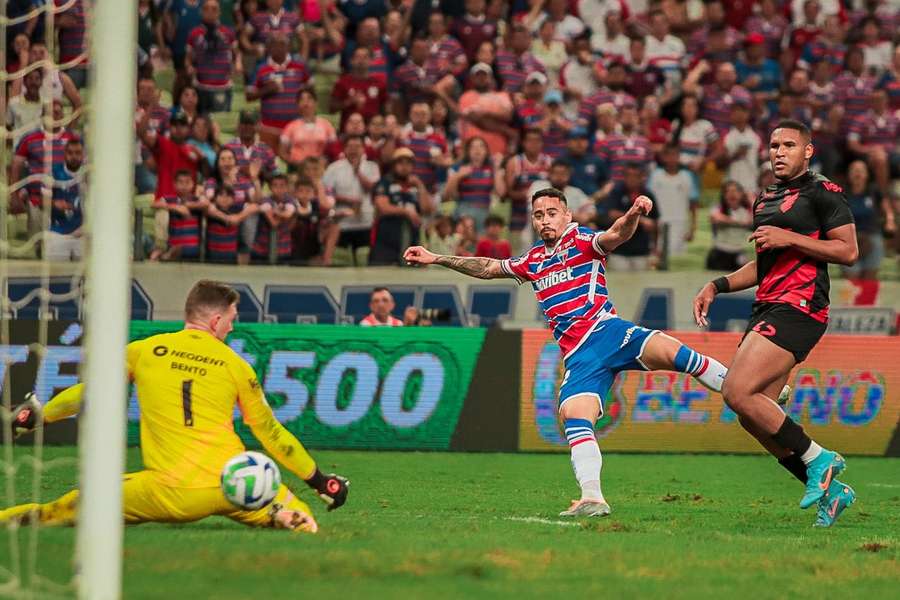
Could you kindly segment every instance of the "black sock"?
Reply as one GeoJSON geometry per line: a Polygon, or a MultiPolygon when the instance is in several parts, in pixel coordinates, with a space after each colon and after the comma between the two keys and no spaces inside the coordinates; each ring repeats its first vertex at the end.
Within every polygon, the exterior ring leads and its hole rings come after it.
{"type": "Polygon", "coordinates": [[[805,433],[802,427],[793,421],[787,414],[777,433],[772,436],[773,441],[784,448],[791,450],[799,457],[803,455],[809,448],[811,444],[811,440],[805,433]]]}
{"type": "Polygon", "coordinates": [[[798,454],[792,454],[786,457],[777,459],[779,463],[798,480],[805,485],[807,482],[807,469],[805,465],[798,454]]]}

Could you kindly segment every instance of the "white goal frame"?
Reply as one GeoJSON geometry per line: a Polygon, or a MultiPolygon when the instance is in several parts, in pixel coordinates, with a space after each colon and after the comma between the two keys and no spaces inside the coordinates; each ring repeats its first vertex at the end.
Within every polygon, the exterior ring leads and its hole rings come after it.
{"type": "Polygon", "coordinates": [[[124,399],[127,384],[124,346],[128,341],[132,216],[134,137],[134,104],[137,64],[137,0],[93,0],[90,27],[90,101],[87,143],[90,165],[86,222],[89,246],[86,254],[84,367],[85,397],[79,430],[80,494],[76,552],[76,573],[79,599],[116,600],[121,597],[123,532],[122,481],[125,466],[126,406],[124,399]]]}

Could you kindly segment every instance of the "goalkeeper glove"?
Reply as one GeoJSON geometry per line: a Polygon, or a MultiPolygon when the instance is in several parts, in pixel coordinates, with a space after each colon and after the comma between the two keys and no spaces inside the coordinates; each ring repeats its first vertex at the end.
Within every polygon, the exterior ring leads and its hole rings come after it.
{"type": "Polygon", "coordinates": [[[37,426],[39,421],[42,417],[42,408],[33,391],[25,395],[24,402],[15,407],[12,411],[12,426],[14,437],[18,437],[24,434],[32,432],[37,426]]]}
{"type": "Polygon", "coordinates": [[[343,505],[346,501],[348,490],[350,484],[349,480],[339,475],[333,474],[324,474],[317,468],[312,477],[305,482],[316,491],[318,495],[328,506],[329,511],[336,509],[343,505]]]}

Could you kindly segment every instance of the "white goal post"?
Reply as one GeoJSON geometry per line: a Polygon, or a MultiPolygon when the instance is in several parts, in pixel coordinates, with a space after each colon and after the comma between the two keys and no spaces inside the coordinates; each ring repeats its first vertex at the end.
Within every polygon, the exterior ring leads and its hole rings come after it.
{"type": "Polygon", "coordinates": [[[90,29],[90,102],[87,143],[90,167],[86,221],[89,243],[86,262],[84,371],[85,399],[79,432],[81,488],[76,551],[76,573],[79,598],[94,600],[115,600],[121,597],[123,528],[122,503],[122,477],[125,465],[126,405],[123,399],[126,390],[125,347],[128,337],[132,215],[134,136],[133,128],[137,62],[137,0],[93,0],[90,29]]]}

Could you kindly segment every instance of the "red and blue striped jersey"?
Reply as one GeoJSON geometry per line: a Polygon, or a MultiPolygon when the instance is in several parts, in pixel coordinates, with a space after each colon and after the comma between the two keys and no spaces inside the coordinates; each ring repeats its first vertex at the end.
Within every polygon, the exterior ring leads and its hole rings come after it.
{"type": "MultiPolygon", "coordinates": [[[[232,225],[211,215],[207,217],[206,239],[207,259],[225,262],[233,262],[237,259],[238,240],[240,225],[232,225]]],[[[235,204],[222,212],[228,215],[237,215],[243,210],[242,206],[235,204]]]]}
{"type": "Polygon", "coordinates": [[[517,56],[510,50],[499,50],[496,55],[495,64],[502,83],[502,90],[512,93],[520,92],[528,75],[534,72],[546,73],[544,65],[529,52],[524,52],[521,56],[517,56]]]}
{"type": "Polygon", "coordinates": [[[852,122],[853,118],[864,114],[870,109],[870,97],[876,86],[876,79],[867,75],[857,76],[846,70],[834,79],[835,100],[844,107],[845,114],[844,123],[845,128],[852,122]]]}
{"type": "Polygon", "coordinates": [[[234,56],[233,52],[236,39],[234,32],[228,26],[220,25],[218,29],[218,38],[211,42],[207,37],[207,28],[201,25],[193,29],[188,36],[188,45],[192,51],[198,89],[209,91],[228,89],[232,86],[231,78],[234,56]]]}
{"type": "MultiPolygon", "coordinates": [[[[552,160],[547,154],[540,153],[534,162],[530,161],[525,154],[521,153],[512,157],[507,165],[508,169],[515,169],[516,173],[513,182],[513,186],[516,191],[528,190],[534,182],[547,179],[552,160]]],[[[518,232],[529,225],[529,214],[530,198],[526,198],[524,202],[513,202],[511,207],[510,228],[518,232]]]]}
{"type": "Polygon", "coordinates": [[[454,75],[463,72],[467,63],[465,53],[458,40],[448,35],[445,35],[438,41],[428,38],[431,44],[429,57],[426,64],[431,69],[440,75],[440,77],[453,73],[454,75]]]}
{"type": "Polygon", "coordinates": [[[611,173],[611,179],[616,182],[624,181],[625,166],[632,162],[644,165],[649,170],[653,157],[652,148],[647,138],[639,134],[628,135],[617,133],[609,136],[598,145],[597,152],[598,156],[610,165],[611,173]]]}
{"type": "MultiPolygon", "coordinates": [[[[235,200],[234,205],[241,209],[245,203],[253,200],[256,192],[255,184],[248,178],[238,174],[237,180],[231,186],[234,192],[234,196],[235,200]]],[[[215,178],[208,178],[204,183],[204,192],[207,198],[211,202],[214,200],[217,189],[220,184],[215,178]]]]}
{"type": "Polygon", "coordinates": [[[613,91],[608,88],[602,88],[593,94],[582,100],[579,106],[578,113],[578,119],[586,124],[593,123],[597,107],[606,103],[612,103],[618,110],[627,105],[636,107],[637,103],[634,97],[623,91],[613,91]]]}
{"type": "MultiPolygon", "coordinates": [[[[200,218],[192,211],[188,217],[169,211],[169,246],[180,248],[182,257],[190,258],[199,256],[200,234],[200,218]]],[[[163,199],[170,206],[185,205],[185,201],[177,196],[168,196],[163,199]]],[[[194,201],[197,199],[191,196],[190,201],[194,201]]]]}
{"type": "Polygon", "coordinates": [[[275,171],[277,167],[275,160],[275,154],[272,148],[266,143],[258,140],[248,147],[243,144],[239,138],[235,138],[225,144],[225,147],[233,152],[235,156],[237,165],[243,172],[248,173],[251,161],[258,160],[262,163],[262,169],[264,173],[271,173],[275,171]]]}
{"type": "MultiPolygon", "coordinates": [[[[82,0],[75,0],[73,4],[67,9],[57,14],[57,18],[63,15],[74,17],[74,25],[59,29],[59,64],[74,62],[74,64],[82,65],[88,63],[84,4],[82,0]]],[[[73,0],[55,0],[54,4],[58,8],[69,4],[73,0]]]]}
{"type": "Polygon", "coordinates": [[[701,104],[701,116],[713,124],[713,125],[723,138],[731,126],[731,111],[733,104],[742,103],[748,106],[752,106],[752,97],[746,89],[739,85],[734,85],[729,91],[725,92],[717,84],[711,84],[703,87],[703,96],[701,104]]]}
{"type": "Polygon", "coordinates": [[[609,297],[605,275],[606,253],[597,245],[598,233],[590,229],[571,223],[554,246],[549,249],[540,241],[522,256],[501,261],[501,269],[521,283],[528,281],[532,284],[540,307],[566,359],[574,352],[599,322],[616,316],[616,311],[609,297]]]}
{"type": "Polygon", "coordinates": [[[848,140],[855,140],[866,146],[878,146],[882,148],[889,154],[893,151],[900,136],[900,117],[890,111],[886,111],[880,115],[871,110],[864,114],[853,118],[849,126],[848,140]]]}
{"type": "Polygon", "coordinates": [[[888,95],[891,110],[900,110],[900,77],[889,71],[884,74],[879,81],[877,87],[880,89],[884,89],[888,95]]]}
{"type": "Polygon", "coordinates": [[[256,89],[261,89],[270,81],[281,81],[281,91],[262,98],[260,119],[263,124],[268,126],[282,128],[298,117],[297,101],[296,97],[299,90],[310,82],[310,74],[305,64],[294,60],[289,60],[284,64],[279,65],[270,60],[259,68],[254,85],[256,89]]]}
{"type": "Polygon", "coordinates": [[[293,38],[297,28],[301,23],[301,18],[296,12],[284,10],[282,7],[277,13],[273,13],[266,11],[260,11],[253,15],[246,27],[251,35],[251,41],[255,43],[266,43],[271,33],[276,32],[284,33],[289,39],[293,38]]]}
{"type": "Polygon", "coordinates": [[[423,66],[419,66],[411,60],[407,60],[394,71],[392,85],[392,91],[400,93],[408,105],[417,102],[429,102],[433,94],[426,90],[439,81],[441,76],[439,72],[431,69],[431,65],[427,61],[423,66]]]}
{"type": "Polygon", "coordinates": [[[50,168],[51,172],[53,166],[65,164],[64,150],[66,143],[71,139],[80,139],[77,134],[67,129],[51,134],[40,128],[31,131],[23,135],[15,149],[15,155],[26,160],[28,168],[28,182],[27,187],[30,203],[36,206],[42,204],[42,187],[40,179],[45,172],[45,153],[51,152],[50,168]]]}
{"type": "Polygon", "coordinates": [[[473,170],[471,174],[460,180],[458,189],[460,209],[463,213],[469,207],[486,209],[490,207],[491,196],[494,186],[494,172],[490,164],[485,164],[480,168],[472,166],[473,170]]]}
{"type": "Polygon", "coordinates": [[[435,156],[445,154],[448,150],[447,143],[443,136],[435,132],[433,128],[429,125],[424,132],[416,132],[411,126],[407,126],[404,131],[405,140],[402,145],[413,151],[414,156],[413,173],[418,176],[428,190],[434,191],[437,180],[438,168],[432,161],[435,156]]]}

